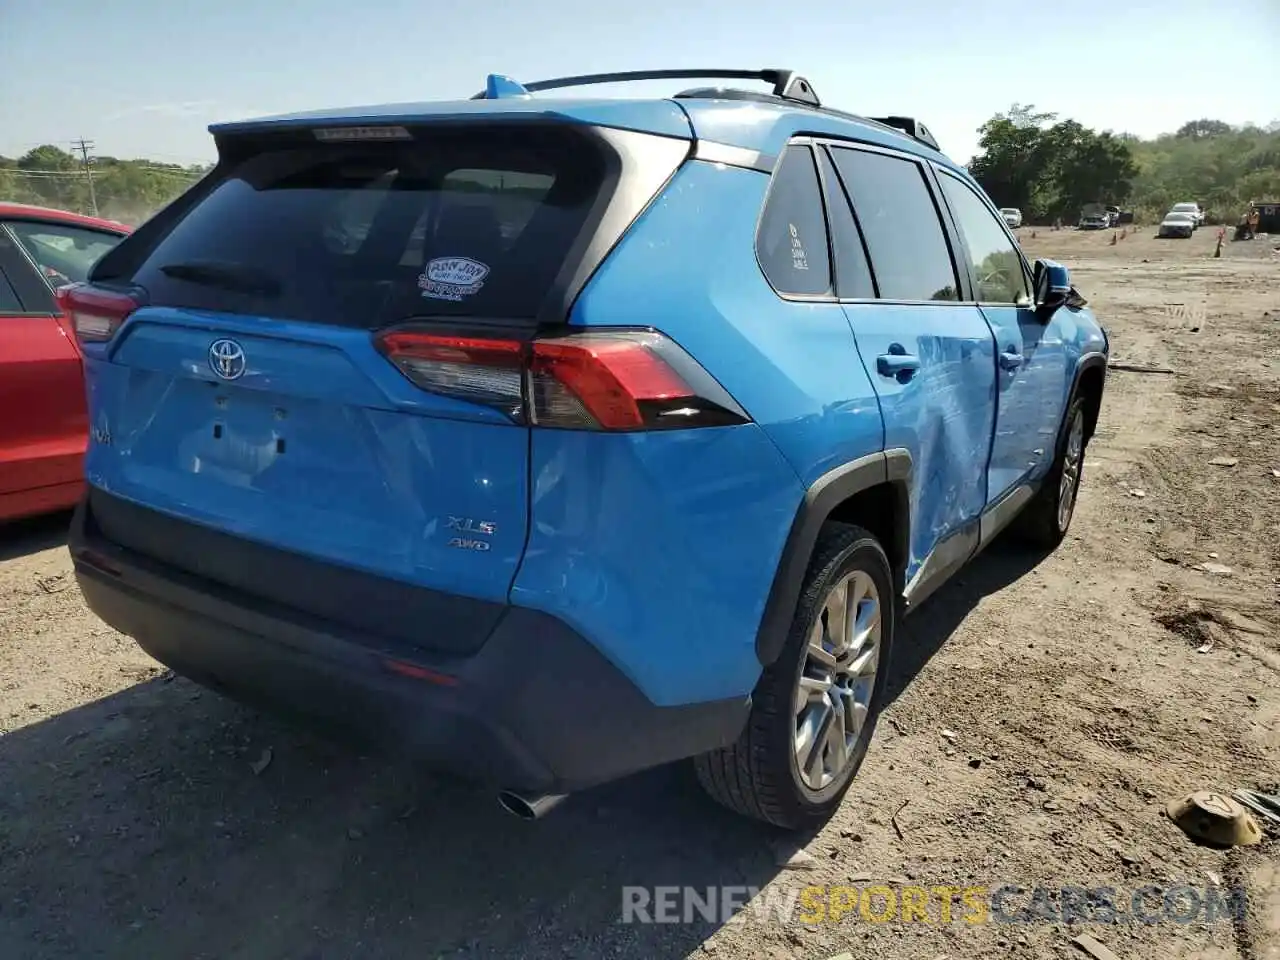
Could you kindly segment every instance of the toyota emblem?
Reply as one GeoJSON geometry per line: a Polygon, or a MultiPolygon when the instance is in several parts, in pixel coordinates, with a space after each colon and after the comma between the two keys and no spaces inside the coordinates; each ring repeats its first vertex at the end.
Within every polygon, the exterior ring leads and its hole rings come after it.
{"type": "Polygon", "coordinates": [[[246,360],[244,351],[240,344],[230,339],[218,339],[211,344],[209,350],[209,365],[213,372],[223,380],[235,380],[242,376],[246,369],[246,360]]]}

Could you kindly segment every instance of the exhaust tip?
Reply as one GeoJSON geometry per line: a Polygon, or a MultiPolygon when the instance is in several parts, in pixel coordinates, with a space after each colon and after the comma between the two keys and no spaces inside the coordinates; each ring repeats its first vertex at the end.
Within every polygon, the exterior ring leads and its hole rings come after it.
{"type": "Polygon", "coordinates": [[[503,809],[522,820],[531,821],[538,820],[565,799],[565,795],[544,795],[526,796],[514,791],[501,791],[498,796],[499,803],[503,809]]]}
{"type": "Polygon", "coordinates": [[[502,791],[498,797],[499,803],[506,812],[525,820],[535,820],[536,816],[531,806],[524,798],[517,794],[509,791],[502,791]]]}

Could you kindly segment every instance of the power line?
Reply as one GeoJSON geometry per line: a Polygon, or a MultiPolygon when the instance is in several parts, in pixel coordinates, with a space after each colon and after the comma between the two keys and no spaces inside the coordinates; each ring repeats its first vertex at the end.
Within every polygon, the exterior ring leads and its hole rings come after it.
{"type": "Polygon", "coordinates": [[[202,167],[211,166],[213,161],[207,158],[201,159],[190,156],[161,153],[149,152],[149,157],[136,158],[134,162],[149,162],[151,158],[164,158],[170,160],[182,161],[183,166],[197,165],[202,167]]]}
{"type": "MultiPolygon", "coordinates": [[[[84,175],[83,171],[67,170],[30,170],[19,168],[9,168],[4,171],[12,175],[41,178],[61,178],[82,179],[84,175]]],[[[169,170],[139,166],[134,168],[149,175],[160,177],[170,177],[192,181],[202,178],[206,174],[177,170],[169,170]]]]}
{"type": "Polygon", "coordinates": [[[138,164],[134,168],[153,175],[175,177],[183,178],[192,180],[199,179],[205,175],[203,171],[199,173],[185,170],[149,166],[142,164],[138,164]]]}
{"type": "Polygon", "coordinates": [[[83,137],[73,144],[81,153],[84,171],[88,185],[91,203],[94,215],[98,216],[99,212],[93,179],[89,151],[94,145],[94,141],[86,141],[83,137]]]}

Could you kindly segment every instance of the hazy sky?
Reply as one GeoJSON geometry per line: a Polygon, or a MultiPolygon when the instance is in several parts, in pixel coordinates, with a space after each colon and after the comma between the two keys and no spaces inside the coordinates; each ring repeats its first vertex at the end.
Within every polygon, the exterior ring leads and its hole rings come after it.
{"type": "MultiPolygon", "coordinates": [[[[213,158],[210,121],[317,107],[464,97],[481,88],[489,71],[528,80],[576,73],[658,67],[790,67],[808,75],[825,102],[856,113],[916,115],[932,128],[947,153],[963,162],[971,157],[979,123],[1014,102],[1031,103],[1094,127],[1155,135],[1198,117],[1265,123],[1280,118],[1280,0],[1073,0],[1053,5],[1014,0],[735,0],[731,2],[538,0],[526,3],[384,0],[0,0],[0,154],[15,156],[43,142],[65,145],[78,136],[95,140],[100,154],[195,163],[213,158]]],[[[668,94],[676,88],[668,83],[601,91],[631,95],[668,94]]]]}

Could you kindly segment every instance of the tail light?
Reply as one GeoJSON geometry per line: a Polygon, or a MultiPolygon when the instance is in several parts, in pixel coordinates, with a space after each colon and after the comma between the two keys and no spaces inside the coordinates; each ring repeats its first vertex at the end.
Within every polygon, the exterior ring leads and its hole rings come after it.
{"type": "Polygon", "coordinates": [[[60,307],[70,320],[78,340],[82,343],[104,342],[111,339],[127,317],[141,305],[128,295],[93,287],[86,284],[74,284],[59,288],[55,295],[60,307]]]}
{"type": "Polygon", "coordinates": [[[502,409],[514,420],[544,427],[615,431],[649,430],[748,423],[746,413],[712,377],[667,336],[652,330],[599,331],[531,341],[450,336],[414,330],[393,330],[377,336],[376,345],[413,383],[425,390],[502,409]]]}

